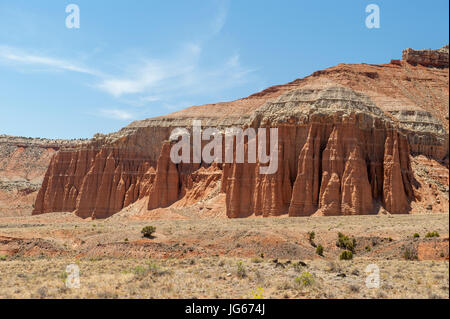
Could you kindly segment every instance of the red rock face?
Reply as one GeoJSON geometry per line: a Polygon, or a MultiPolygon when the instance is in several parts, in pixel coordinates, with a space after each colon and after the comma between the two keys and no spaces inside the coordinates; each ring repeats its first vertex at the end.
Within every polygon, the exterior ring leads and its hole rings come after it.
{"type": "Polygon", "coordinates": [[[74,211],[77,216],[84,218],[106,218],[114,214],[143,197],[149,197],[148,209],[167,207],[184,197],[185,204],[191,203],[196,199],[200,199],[210,186],[219,180],[221,176],[217,167],[213,167],[207,172],[199,170],[199,163],[195,166],[188,164],[175,165],[170,159],[170,142],[165,142],[162,146],[156,165],[148,155],[131,151],[126,146],[113,148],[85,149],[70,151],[61,151],[53,157],[37,197],[33,214],[56,212],[74,211]]]}
{"type": "Polygon", "coordinates": [[[250,163],[237,163],[235,164],[226,164],[224,167],[224,175],[222,179],[223,188],[226,195],[226,204],[227,216],[231,218],[237,218],[248,217],[252,215],[261,216],[278,216],[287,212],[290,200],[291,189],[288,166],[284,165],[278,169],[277,173],[269,175],[261,175],[259,172],[259,165],[250,163]]]}
{"type": "Polygon", "coordinates": [[[163,144],[160,156],[157,165],[155,181],[150,189],[148,207],[149,210],[162,207],[163,208],[169,206],[178,200],[180,189],[180,180],[177,165],[172,162],[170,158],[170,152],[171,144],[167,142],[163,144]]]}
{"type": "Polygon", "coordinates": [[[199,169],[207,164],[174,164],[170,158],[171,141],[162,143],[160,154],[156,164],[145,154],[118,147],[121,142],[114,148],[85,149],[74,152],[61,151],[53,158],[36,201],[34,214],[55,211],[73,211],[81,217],[106,218],[139,199],[148,196],[148,210],[167,207],[181,200],[186,204],[193,203],[189,198],[199,198],[200,180],[209,185],[221,178],[221,189],[226,195],[226,210],[229,218],[241,218],[253,215],[274,216],[285,214],[291,216],[372,214],[377,203],[392,213],[408,213],[414,196],[412,188],[413,178],[409,157],[410,151],[407,137],[398,130],[368,98],[343,88],[333,88],[325,90],[299,90],[283,95],[275,102],[266,104],[249,124],[255,127],[278,127],[278,171],[269,175],[260,174],[260,164],[246,162],[211,166],[213,174],[206,177],[199,169]],[[268,119],[277,119],[272,124],[268,119]]]}
{"type": "Polygon", "coordinates": [[[59,152],[52,160],[37,198],[33,214],[63,211],[75,211],[77,215],[84,218],[88,217],[103,218],[110,216],[112,212],[116,212],[143,196],[142,191],[145,195],[146,178],[145,174],[149,166],[149,162],[141,159],[140,154],[113,149],[104,148],[100,150],[86,149],[75,152],[59,152]]]}
{"type": "MultiPolygon", "coordinates": [[[[62,149],[53,157],[37,197],[33,214],[64,211],[73,211],[80,217],[104,218],[113,215],[139,199],[148,198],[148,210],[174,205],[185,206],[191,205],[213,193],[220,181],[220,191],[226,194],[226,209],[228,217],[269,216],[351,215],[376,213],[380,205],[390,213],[410,213],[413,202],[420,199],[425,176],[417,181],[411,167],[411,157],[422,154],[437,162],[433,165],[448,173],[448,123],[442,120],[448,116],[448,71],[411,66],[405,56],[403,61],[387,65],[342,65],[314,73],[310,77],[272,88],[238,101],[190,108],[165,117],[136,122],[117,133],[95,139],[81,147],[62,149]],[[261,163],[201,164],[174,164],[170,159],[170,132],[177,127],[190,127],[193,119],[203,119],[203,127],[219,127],[222,131],[227,127],[278,128],[278,169],[275,174],[263,175],[259,173],[261,163]]],[[[436,184],[437,188],[429,191],[440,192],[440,207],[448,207],[448,199],[444,197],[447,185],[436,184]]],[[[420,161],[415,166],[425,171],[420,161]]]]}
{"type": "Polygon", "coordinates": [[[15,137],[0,135],[0,216],[8,216],[29,215],[31,211],[45,174],[52,158],[59,149],[65,145],[75,145],[82,141],[72,140],[74,141],[38,139],[15,137]]]}
{"type": "Polygon", "coordinates": [[[442,48],[438,50],[430,50],[432,49],[424,50],[419,50],[407,49],[403,51],[402,58],[405,61],[413,65],[420,65],[428,67],[447,68],[449,67],[449,46],[447,45],[442,48]]]}
{"type": "Polygon", "coordinates": [[[223,189],[227,196],[227,213],[230,218],[245,217],[252,215],[275,216],[289,213],[289,216],[331,215],[357,215],[374,213],[375,203],[382,203],[390,213],[409,213],[410,203],[414,196],[412,192],[411,181],[412,173],[407,155],[402,162],[400,154],[409,154],[407,139],[394,129],[387,128],[376,130],[364,130],[351,123],[321,124],[315,123],[304,127],[281,127],[279,168],[276,174],[268,175],[259,175],[257,164],[233,164],[224,166],[223,189]],[[297,147],[291,148],[292,140],[298,141],[297,147]],[[296,156],[295,149],[300,150],[300,154],[296,156]],[[306,135],[306,141],[301,142],[306,135]],[[393,138],[397,142],[390,142],[393,138]]]}

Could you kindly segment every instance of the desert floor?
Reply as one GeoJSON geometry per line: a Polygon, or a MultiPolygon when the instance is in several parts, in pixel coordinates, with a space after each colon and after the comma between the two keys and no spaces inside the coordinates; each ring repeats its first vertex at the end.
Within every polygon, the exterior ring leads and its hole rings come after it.
{"type": "Polygon", "coordinates": [[[234,219],[216,218],[133,220],[118,216],[103,220],[82,220],[69,213],[55,213],[38,216],[18,217],[0,217],[0,298],[280,298],[449,298],[449,214],[385,215],[334,217],[264,218],[234,219]],[[342,249],[336,245],[339,232],[355,239],[354,256],[352,260],[339,260],[342,249]],[[67,284],[75,273],[66,271],[68,264],[79,270],[80,288],[68,288],[67,284]],[[365,282],[377,274],[375,269],[379,270],[380,283],[378,288],[369,288],[365,282]],[[142,238],[141,229],[148,225],[156,226],[156,231],[151,238],[142,238]],[[316,252],[317,245],[323,246],[323,256],[319,256],[316,252]],[[428,232],[437,232],[439,237],[425,238],[428,232]],[[375,272],[365,271],[374,268],[375,272]]]}

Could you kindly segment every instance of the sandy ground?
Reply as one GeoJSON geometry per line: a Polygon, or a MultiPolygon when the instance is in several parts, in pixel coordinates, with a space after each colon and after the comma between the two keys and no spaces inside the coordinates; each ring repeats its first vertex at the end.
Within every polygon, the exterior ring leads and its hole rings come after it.
{"type": "Polygon", "coordinates": [[[17,217],[0,217],[0,298],[254,298],[260,296],[264,298],[449,298],[449,255],[448,246],[449,214],[391,215],[332,217],[223,219],[184,219],[132,220],[117,217],[104,220],[82,220],[69,213],[55,213],[39,216],[17,217]],[[354,259],[350,260],[338,260],[343,249],[336,245],[339,232],[355,239],[354,259]],[[366,281],[368,276],[376,273],[366,272],[368,265],[375,265],[379,272],[379,288],[367,288],[366,281]],[[67,288],[66,284],[74,273],[66,272],[68,264],[79,270],[80,288],[67,288]],[[153,238],[143,238],[140,230],[147,225],[156,226],[153,238]],[[316,251],[318,244],[324,247],[323,256],[319,256],[316,251]],[[425,238],[427,232],[437,232],[439,237],[425,238]],[[313,231],[315,239],[309,239],[313,231]],[[420,238],[413,238],[416,232],[420,238]]]}

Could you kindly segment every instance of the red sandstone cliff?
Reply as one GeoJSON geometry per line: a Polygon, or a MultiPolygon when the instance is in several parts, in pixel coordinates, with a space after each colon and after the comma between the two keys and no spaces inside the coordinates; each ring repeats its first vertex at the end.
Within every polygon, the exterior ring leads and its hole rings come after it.
{"type": "Polygon", "coordinates": [[[432,49],[424,50],[414,50],[410,48],[403,51],[402,58],[405,61],[413,65],[420,65],[428,67],[448,68],[449,64],[449,46],[447,45],[442,48],[438,50],[430,50],[432,49]]]}
{"type": "Polygon", "coordinates": [[[61,147],[73,145],[80,143],[81,141],[75,140],[71,141],[61,140],[35,139],[31,138],[15,137],[0,135],[0,216],[13,216],[30,214],[45,174],[48,168],[52,157],[61,147]]]}
{"type": "MultiPolygon", "coordinates": [[[[439,69],[428,63],[411,63],[411,58],[386,65],[338,65],[285,85],[273,87],[244,99],[226,103],[193,107],[167,116],[136,122],[116,133],[95,138],[89,143],[59,151],[52,159],[37,197],[33,214],[62,211],[74,211],[80,217],[106,218],[139,199],[148,198],[147,209],[179,205],[188,205],[203,198],[217,186],[226,194],[226,210],[229,217],[245,217],[253,215],[274,216],[285,214],[292,216],[365,214],[375,213],[380,206],[392,213],[408,213],[424,199],[421,195],[428,186],[420,176],[416,178],[412,165],[413,156],[425,156],[433,160],[448,174],[448,71],[439,56],[439,69]],[[221,129],[232,126],[247,127],[276,127],[279,131],[279,168],[273,175],[259,175],[259,163],[225,164],[175,164],[170,161],[170,133],[174,127],[191,127],[191,119],[201,119],[203,127],[217,127],[221,129]]],[[[448,207],[448,178],[438,182],[443,184],[439,189],[440,207],[448,207]]]]}
{"type": "Polygon", "coordinates": [[[328,88],[328,89],[300,90],[291,91],[273,102],[266,104],[257,119],[263,123],[266,119],[277,119],[270,125],[279,127],[279,169],[275,175],[259,175],[255,164],[232,164],[222,182],[226,183],[227,205],[228,217],[239,217],[252,215],[275,216],[289,212],[289,216],[330,215],[348,215],[373,213],[375,203],[382,203],[386,209],[392,213],[408,213],[410,201],[414,199],[412,188],[412,173],[409,161],[409,151],[407,139],[394,127],[392,122],[382,116],[382,112],[365,97],[345,88],[328,88]]]}

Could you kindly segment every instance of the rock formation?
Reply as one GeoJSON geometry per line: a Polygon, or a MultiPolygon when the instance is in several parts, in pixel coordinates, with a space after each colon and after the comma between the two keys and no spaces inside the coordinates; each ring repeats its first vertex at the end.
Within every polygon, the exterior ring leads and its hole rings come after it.
{"type": "MultiPolygon", "coordinates": [[[[226,196],[227,215],[232,218],[253,216],[276,216],[284,214],[291,216],[368,214],[377,212],[380,206],[390,213],[410,213],[414,207],[420,210],[421,192],[427,185],[417,180],[411,163],[418,155],[427,157],[448,175],[448,49],[434,53],[420,53],[423,58],[416,60],[418,54],[406,49],[402,61],[381,65],[338,65],[284,85],[275,86],[238,101],[193,107],[166,116],[134,122],[119,132],[103,136],[97,136],[87,143],[61,149],[52,159],[37,197],[33,214],[73,210],[80,217],[104,218],[112,215],[140,199],[148,198],[148,210],[173,205],[190,205],[204,198],[218,186],[226,196]],[[192,119],[202,120],[202,127],[217,127],[223,134],[226,127],[259,128],[278,128],[278,171],[270,175],[259,175],[260,163],[222,163],[174,164],[169,157],[171,142],[169,138],[173,128],[184,127],[192,132],[192,119]]],[[[439,190],[440,198],[448,204],[448,178],[439,190]]]]}
{"type": "Polygon", "coordinates": [[[83,141],[77,140],[70,141],[62,140],[58,140],[38,139],[0,135],[0,216],[10,215],[15,216],[29,214],[32,209],[46,171],[53,156],[61,147],[75,145],[83,141]]]}
{"type": "Polygon", "coordinates": [[[440,49],[436,50],[427,49],[425,50],[414,50],[410,48],[404,50],[402,55],[402,59],[408,63],[414,65],[421,65],[426,67],[447,68],[449,67],[449,45],[446,45],[440,49]]]}
{"type": "Polygon", "coordinates": [[[301,89],[288,92],[273,102],[269,102],[256,111],[252,124],[258,127],[268,125],[279,128],[280,166],[276,174],[272,176],[259,175],[257,170],[249,164],[234,164],[221,183],[226,183],[227,209],[229,217],[239,217],[251,215],[276,216],[288,212],[290,216],[308,216],[313,214],[328,215],[351,215],[372,213],[376,201],[382,202],[390,213],[405,213],[409,211],[409,202],[414,198],[411,185],[412,173],[409,162],[409,149],[406,137],[396,129],[393,122],[365,96],[348,89],[331,87],[324,89],[301,89]]]}

